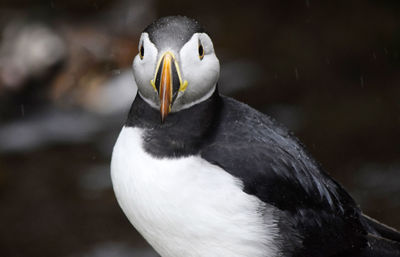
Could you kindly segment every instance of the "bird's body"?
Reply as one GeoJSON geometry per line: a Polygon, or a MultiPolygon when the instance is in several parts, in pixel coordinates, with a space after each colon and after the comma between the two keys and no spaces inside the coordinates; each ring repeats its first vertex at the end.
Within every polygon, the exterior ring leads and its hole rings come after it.
{"type": "Polygon", "coordinates": [[[233,257],[250,256],[276,256],[277,248],[274,243],[277,230],[277,226],[271,213],[258,211],[265,208],[263,202],[256,198],[243,192],[240,181],[217,166],[209,163],[198,156],[183,157],[170,160],[158,159],[145,152],[141,146],[143,142],[142,135],[146,132],[139,128],[133,128],[125,127],[121,133],[117,146],[113,178],[116,194],[122,207],[131,222],[144,237],[157,251],[162,257],[216,256],[229,256],[233,257]],[[127,167],[136,167],[128,170],[127,167]],[[133,158],[128,154],[134,154],[133,158]]]}
{"type": "MultiPolygon", "coordinates": [[[[162,256],[168,257],[193,256],[263,256],[269,252],[272,257],[277,250],[274,243],[277,230],[277,225],[272,215],[273,208],[266,208],[266,204],[255,197],[243,192],[243,185],[241,181],[218,166],[202,158],[200,148],[194,146],[186,152],[182,146],[201,141],[207,142],[207,138],[203,133],[209,134],[210,141],[214,128],[210,127],[203,131],[202,126],[208,123],[207,118],[203,119],[199,116],[186,113],[177,113],[177,120],[182,114],[193,127],[185,132],[183,132],[173,113],[162,127],[171,133],[166,141],[162,139],[163,132],[152,129],[152,125],[143,124],[140,120],[147,122],[152,115],[154,124],[159,123],[159,114],[149,107],[139,98],[135,100],[131,113],[133,119],[128,122],[121,133],[116,145],[112,164],[114,188],[121,205],[134,225],[162,256]],[[161,149],[166,148],[165,152],[152,153],[146,152],[145,148],[161,149]],[[167,151],[172,147],[176,147],[176,156],[169,156],[173,151],[167,151]],[[143,116],[136,115],[144,108],[143,116]],[[180,142],[184,137],[187,143],[180,142]],[[159,144],[158,146],[150,145],[153,143],[159,144]]],[[[187,110],[192,113],[197,107],[187,110]]],[[[216,125],[209,122],[210,126],[216,125]]]]}
{"type": "MultiPolygon", "coordinates": [[[[143,83],[146,69],[137,58],[134,64],[143,72],[135,74],[139,92],[128,115],[128,119],[115,145],[111,167],[113,185],[119,204],[133,225],[157,251],[163,257],[217,257],[330,256],[400,256],[399,235],[394,231],[364,216],[348,193],[321,169],[292,135],[265,115],[243,104],[219,94],[213,76],[202,83],[198,78],[204,68],[215,72],[216,66],[210,46],[205,40],[202,30],[192,24],[192,20],[182,17],[167,17],[149,28],[145,34],[159,31],[171,33],[187,23],[195,30],[177,50],[169,46],[158,54],[161,64],[151,66],[153,90],[149,82],[143,83]],[[199,63],[185,61],[182,52],[191,41],[199,45],[199,63]],[[182,66],[175,66],[178,86],[174,86],[168,74],[174,74],[170,60],[183,62],[182,66]],[[199,67],[205,63],[206,57],[211,59],[207,68],[199,67]],[[187,92],[180,75],[188,79],[187,92]],[[151,90],[160,96],[160,100],[152,95],[151,90]],[[189,90],[190,85],[197,85],[197,88],[189,90]],[[180,47],[180,57],[175,57],[180,47]],[[203,44],[206,54],[202,57],[203,44]],[[174,95],[179,88],[184,90],[174,95]],[[190,66],[198,68],[196,73],[190,66]]],[[[150,36],[145,35],[143,40],[149,40],[150,36]]]]}

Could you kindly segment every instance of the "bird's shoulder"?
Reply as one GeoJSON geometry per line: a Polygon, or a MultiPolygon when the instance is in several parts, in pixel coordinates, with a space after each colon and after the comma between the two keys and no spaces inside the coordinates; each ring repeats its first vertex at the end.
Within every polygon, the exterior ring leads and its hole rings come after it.
{"type": "Polygon", "coordinates": [[[271,118],[247,105],[227,97],[222,97],[221,113],[210,144],[205,145],[201,151],[201,156],[208,161],[220,165],[235,176],[244,180],[245,189],[252,193],[257,193],[259,198],[265,201],[272,202],[282,209],[293,209],[292,197],[296,199],[307,197],[300,202],[304,205],[311,204],[327,204],[323,207],[340,208],[341,201],[351,199],[341,186],[327,175],[307,152],[300,142],[286,129],[271,118]],[[290,192],[294,192],[291,198],[287,195],[283,202],[281,190],[274,190],[278,187],[285,189],[290,184],[290,192]],[[271,199],[273,194],[278,194],[275,199],[271,199]]]}
{"type": "Polygon", "coordinates": [[[290,234],[295,230],[302,239],[303,248],[307,256],[317,256],[322,250],[335,254],[364,244],[363,234],[365,233],[360,221],[360,212],[353,199],[339,184],[326,174],[307,152],[301,144],[291,133],[265,114],[261,113],[247,105],[227,97],[222,97],[221,111],[218,120],[218,124],[213,133],[211,143],[203,147],[200,153],[201,157],[209,162],[219,166],[242,181],[245,192],[256,196],[264,202],[274,206],[281,211],[280,223],[290,234]]]}

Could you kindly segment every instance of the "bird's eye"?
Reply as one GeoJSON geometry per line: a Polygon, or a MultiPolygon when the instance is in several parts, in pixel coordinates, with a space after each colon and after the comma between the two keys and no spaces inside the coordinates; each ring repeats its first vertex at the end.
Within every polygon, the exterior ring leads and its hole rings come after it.
{"type": "Polygon", "coordinates": [[[204,50],[202,44],[199,42],[198,52],[200,60],[202,60],[204,56],[204,50]]]}
{"type": "Polygon", "coordinates": [[[143,59],[144,55],[144,50],[143,43],[140,48],[140,52],[139,53],[140,59],[143,59]]]}

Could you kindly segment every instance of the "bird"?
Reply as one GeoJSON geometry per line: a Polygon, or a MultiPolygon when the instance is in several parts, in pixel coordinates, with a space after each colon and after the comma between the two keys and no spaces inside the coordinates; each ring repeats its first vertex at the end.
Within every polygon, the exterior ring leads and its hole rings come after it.
{"type": "Polygon", "coordinates": [[[329,256],[342,257],[400,256],[400,232],[365,215],[347,191],[324,171],[295,136],[272,118],[238,101],[218,93],[220,66],[211,38],[197,20],[184,16],[168,16],[157,19],[145,28],[139,40],[138,52],[133,61],[133,72],[138,91],[130,109],[125,123],[114,146],[111,162],[111,178],[116,198],[122,210],[134,227],[162,257],[314,257],[329,256]]]}

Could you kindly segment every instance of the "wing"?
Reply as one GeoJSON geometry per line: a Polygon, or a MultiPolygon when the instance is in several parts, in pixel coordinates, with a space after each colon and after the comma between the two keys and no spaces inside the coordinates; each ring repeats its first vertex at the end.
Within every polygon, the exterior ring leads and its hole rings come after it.
{"type": "Polygon", "coordinates": [[[389,239],[372,234],[368,234],[367,238],[368,240],[368,247],[362,250],[359,256],[360,257],[399,257],[400,255],[400,243],[389,239]]]}
{"type": "Polygon", "coordinates": [[[293,233],[298,234],[301,239],[301,243],[295,247],[291,246],[285,247],[286,251],[297,256],[355,256],[354,254],[366,245],[366,233],[360,221],[360,212],[353,200],[342,187],[322,171],[312,158],[305,151],[295,138],[266,116],[243,104],[229,98],[223,98],[223,104],[219,124],[213,136],[213,143],[203,148],[200,155],[208,161],[219,166],[236,177],[240,178],[243,182],[245,192],[256,196],[263,201],[278,208],[281,212],[279,224],[284,238],[290,239],[293,233]]]}
{"type": "Polygon", "coordinates": [[[380,237],[396,242],[400,245],[400,232],[395,229],[384,224],[364,214],[363,215],[363,219],[371,229],[370,228],[371,232],[377,232],[380,236],[380,237]]]}

